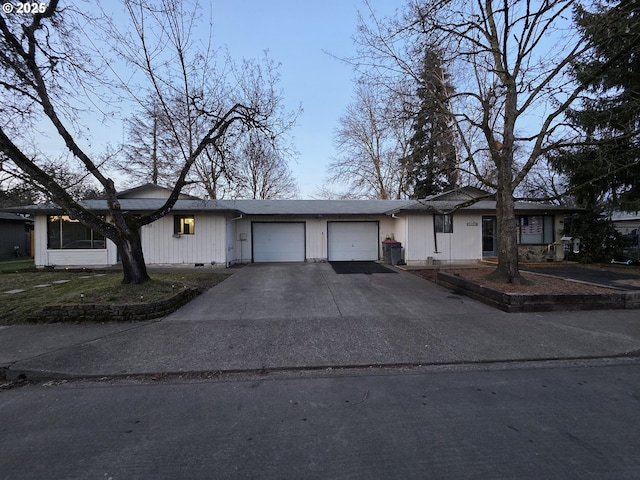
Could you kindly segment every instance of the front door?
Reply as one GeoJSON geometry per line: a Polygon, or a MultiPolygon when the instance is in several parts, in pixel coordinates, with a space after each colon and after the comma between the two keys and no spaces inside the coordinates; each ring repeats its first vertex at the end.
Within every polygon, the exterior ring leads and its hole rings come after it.
{"type": "Polygon", "coordinates": [[[482,221],[482,238],[483,258],[490,257],[497,257],[497,224],[495,216],[483,216],[482,221]]]}

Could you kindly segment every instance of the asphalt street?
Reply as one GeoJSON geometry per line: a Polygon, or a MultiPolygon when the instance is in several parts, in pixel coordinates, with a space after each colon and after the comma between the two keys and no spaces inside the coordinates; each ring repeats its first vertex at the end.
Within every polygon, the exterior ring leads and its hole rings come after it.
{"type": "Polygon", "coordinates": [[[640,478],[640,436],[636,427],[640,397],[640,327],[637,310],[508,314],[454,293],[407,272],[338,275],[328,264],[249,265],[163,320],[127,324],[89,325],[20,325],[0,327],[0,366],[10,381],[0,386],[0,477],[10,479],[207,479],[212,478],[335,479],[625,479],[640,478]]]}
{"type": "Polygon", "coordinates": [[[26,386],[0,392],[1,439],[0,471],[5,479],[227,479],[476,479],[619,480],[640,478],[640,434],[637,429],[640,392],[640,363],[632,358],[589,363],[567,362],[536,368],[513,365],[501,370],[446,371],[386,371],[376,374],[273,377],[269,375],[244,379],[126,382],[120,381],[49,383],[26,386]]]}

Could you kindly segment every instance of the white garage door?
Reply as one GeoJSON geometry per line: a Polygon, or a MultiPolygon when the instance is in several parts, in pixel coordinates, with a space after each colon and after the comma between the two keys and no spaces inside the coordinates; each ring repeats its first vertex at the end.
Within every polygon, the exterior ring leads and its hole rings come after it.
{"type": "Polygon", "coordinates": [[[300,222],[294,223],[267,223],[255,222],[252,224],[253,258],[253,262],[293,262],[305,260],[305,224],[300,222]]]}
{"type": "Polygon", "coordinates": [[[378,237],[378,222],[328,222],[328,253],[329,261],[357,261],[378,260],[379,256],[378,237]]]}

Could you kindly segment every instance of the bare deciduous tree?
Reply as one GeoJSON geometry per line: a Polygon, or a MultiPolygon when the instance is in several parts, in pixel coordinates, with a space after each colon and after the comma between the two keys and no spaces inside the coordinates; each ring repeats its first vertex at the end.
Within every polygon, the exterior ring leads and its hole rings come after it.
{"type": "Polygon", "coordinates": [[[335,148],[339,152],[329,166],[329,182],[334,183],[342,183],[347,185],[351,195],[363,198],[386,199],[399,199],[405,195],[405,180],[406,168],[401,160],[406,155],[409,141],[408,122],[404,120],[397,104],[397,97],[389,94],[371,85],[360,83],[356,86],[355,101],[346,108],[345,114],[339,119],[339,126],[335,135],[335,148]]]}
{"type": "MultiPolygon", "coordinates": [[[[454,91],[449,101],[467,169],[495,192],[499,240],[498,265],[495,276],[507,282],[524,282],[519,272],[514,199],[514,193],[531,171],[546,154],[575,141],[574,134],[564,125],[564,114],[584,91],[588,82],[578,83],[569,73],[572,63],[589,49],[588,43],[578,35],[570,20],[574,3],[570,0],[517,0],[508,2],[492,0],[411,0],[404,17],[384,23],[376,19],[362,25],[360,31],[361,56],[355,61],[383,84],[392,84],[395,77],[400,76],[417,80],[419,71],[407,52],[416,52],[416,46],[437,46],[443,53],[443,63],[448,66],[454,91]],[[479,164],[480,159],[488,159],[490,166],[479,164]],[[484,172],[494,172],[495,176],[487,176],[484,172]]],[[[599,70],[610,67],[604,63],[599,70]]]]}
{"type": "MultiPolygon", "coordinates": [[[[296,119],[296,113],[287,117],[281,116],[278,125],[273,124],[268,133],[268,138],[259,136],[257,132],[240,122],[230,125],[226,135],[204,148],[195,160],[187,180],[190,190],[198,194],[204,193],[210,198],[241,197],[258,198],[255,184],[249,189],[251,175],[247,175],[247,168],[260,169],[261,194],[275,197],[295,195],[295,184],[287,165],[288,157],[292,156],[286,142],[286,135],[296,119]],[[263,152],[262,159],[258,164],[255,157],[248,158],[247,153],[256,154],[258,141],[263,152]],[[269,172],[278,169],[279,175],[266,174],[268,168],[263,157],[269,149],[269,172]]],[[[163,109],[153,105],[145,108],[144,120],[133,117],[129,143],[123,148],[127,154],[122,168],[128,173],[137,168],[134,172],[140,178],[163,179],[163,183],[172,183],[179,172],[170,169],[176,158],[184,158],[194,150],[194,138],[199,138],[207,131],[210,120],[207,110],[186,104],[182,95],[167,99],[174,114],[179,113],[180,122],[168,121],[163,109]]],[[[238,64],[226,55],[223,66],[213,66],[213,59],[199,58],[203,68],[210,64],[210,74],[229,72],[235,83],[244,83],[248,94],[251,88],[258,94],[265,80],[272,86],[278,81],[276,64],[265,54],[262,64],[246,60],[238,64]]],[[[208,75],[192,80],[192,89],[209,109],[227,104],[230,85],[218,80],[212,85],[208,75]]],[[[279,104],[282,99],[273,88],[268,94],[279,104]]]]}
{"type": "Polygon", "coordinates": [[[156,220],[170,212],[187,180],[194,163],[209,146],[218,145],[233,127],[246,131],[256,129],[266,131],[268,136],[277,135],[282,124],[280,100],[274,86],[276,78],[272,68],[252,64],[233,72],[216,72],[211,63],[210,46],[199,42],[195,37],[199,6],[175,0],[123,0],[129,23],[110,21],[107,17],[92,18],[74,4],[62,6],[58,0],[49,0],[44,12],[26,16],[1,14],[0,19],[0,84],[6,92],[0,100],[3,116],[0,125],[0,151],[5,160],[10,160],[73,217],[111,240],[118,246],[121,256],[125,283],[141,283],[148,280],[140,236],[140,227],[156,220]],[[181,151],[181,156],[175,160],[179,171],[170,196],[158,210],[143,215],[133,215],[121,209],[113,179],[83,144],[83,136],[72,128],[82,108],[97,114],[101,108],[107,109],[116,87],[123,98],[143,103],[152,97],[167,120],[169,128],[181,151]],[[53,130],[84,173],[93,177],[105,193],[109,213],[106,219],[86,209],[72,197],[56,179],[45,171],[40,159],[30,153],[31,133],[41,125],[53,130]],[[188,128],[195,117],[203,118],[202,129],[195,131],[188,128]],[[101,89],[107,81],[112,89],[101,89]],[[208,94],[212,92],[224,92],[224,96],[208,94]]]}
{"type": "Polygon", "coordinates": [[[235,196],[239,198],[262,199],[282,199],[295,197],[297,193],[297,186],[292,174],[286,162],[270,142],[266,139],[256,134],[250,134],[238,151],[239,157],[234,163],[237,167],[236,179],[237,189],[235,196]]]}

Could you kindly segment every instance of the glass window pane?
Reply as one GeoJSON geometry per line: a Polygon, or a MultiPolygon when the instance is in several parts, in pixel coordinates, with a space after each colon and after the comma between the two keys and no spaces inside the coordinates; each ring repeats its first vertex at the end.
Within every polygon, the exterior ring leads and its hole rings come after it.
{"type": "Polygon", "coordinates": [[[77,220],[73,220],[67,216],[63,216],[62,221],[62,249],[87,249],[92,248],[91,230],[82,224],[77,220]]]}
{"type": "Polygon", "coordinates": [[[434,216],[434,228],[436,233],[453,233],[453,228],[452,215],[445,215],[439,214],[434,216]]]}
{"type": "Polygon", "coordinates": [[[183,216],[176,215],[174,218],[174,234],[179,234],[190,235],[195,233],[195,220],[193,216],[183,216]]]}
{"type": "Polygon", "coordinates": [[[57,249],[61,248],[61,243],[60,216],[49,216],[47,224],[47,236],[48,240],[47,244],[47,248],[52,249],[57,249]]]}
{"type": "Polygon", "coordinates": [[[520,218],[520,231],[521,235],[520,240],[522,244],[543,244],[543,231],[544,225],[542,216],[525,216],[520,218]]]}
{"type": "Polygon", "coordinates": [[[106,249],[106,244],[105,237],[66,215],[59,216],[49,216],[47,225],[48,249],[106,249]]]}

